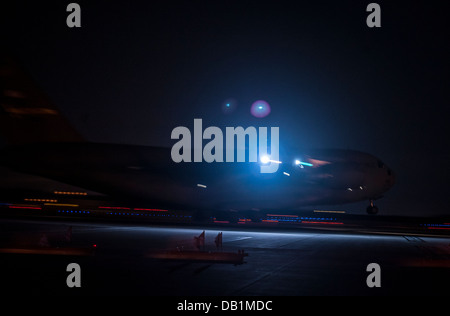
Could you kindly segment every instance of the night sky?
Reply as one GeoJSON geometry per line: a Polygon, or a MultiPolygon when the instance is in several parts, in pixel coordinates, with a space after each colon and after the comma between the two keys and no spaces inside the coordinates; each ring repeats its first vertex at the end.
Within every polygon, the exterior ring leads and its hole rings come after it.
{"type": "MultiPolygon", "coordinates": [[[[17,1],[9,5],[1,4],[1,47],[15,55],[54,102],[80,132],[90,141],[171,147],[174,142],[169,137],[175,126],[192,127],[194,118],[203,118],[203,126],[279,126],[281,147],[288,148],[333,148],[354,149],[370,153],[380,158],[396,172],[397,183],[379,203],[380,214],[423,215],[450,214],[449,122],[450,78],[450,8],[442,1],[377,1],[381,8],[381,28],[369,28],[366,24],[368,1],[296,1],[76,1],[81,7],[81,28],[69,28],[66,24],[68,1],[17,1]],[[272,110],[266,118],[255,118],[250,113],[250,105],[260,99],[268,101],[272,110]],[[223,101],[235,99],[236,110],[230,114],[222,111],[223,101]]],[[[357,207],[365,210],[366,201],[357,207]]]]}

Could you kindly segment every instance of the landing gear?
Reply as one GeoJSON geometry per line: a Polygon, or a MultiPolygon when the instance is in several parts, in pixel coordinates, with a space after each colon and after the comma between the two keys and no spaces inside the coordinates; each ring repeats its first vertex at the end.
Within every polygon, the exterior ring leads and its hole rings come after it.
{"type": "Polygon", "coordinates": [[[366,209],[367,213],[371,215],[374,215],[378,213],[378,207],[374,205],[373,200],[370,200],[370,204],[366,209]]]}

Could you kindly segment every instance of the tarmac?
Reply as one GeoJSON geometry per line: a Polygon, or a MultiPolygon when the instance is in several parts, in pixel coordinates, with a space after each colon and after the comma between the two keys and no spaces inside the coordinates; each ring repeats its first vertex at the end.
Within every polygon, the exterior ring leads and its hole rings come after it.
{"type": "Polygon", "coordinates": [[[221,227],[145,225],[113,223],[2,219],[0,223],[0,276],[3,286],[11,295],[153,295],[176,296],[286,296],[313,295],[449,295],[448,285],[450,281],[450,239],[446,236],[390,232],[355,232],[350,230],[286,229],[273,229],[237,227],[221,227]],[[241,265],[231,262],[204,260],[186,260],[185,256],[165,258],[149,255],[156,252],[184,253],[189,252],[202,254],[219,252],[238,253],[246,252],[241,265]],[[67,266],[72,263],[78,263],[80,270],[80,287],[68,287],[71,271],[67,266]],[[222,231],[222,246],[217,248],[216,237],[222,231]],[[199,244],[197,238],[204,232],[203,243],[199,244]],[[378,270],[370,269],[373,263],[377,264],[378,270]]]}

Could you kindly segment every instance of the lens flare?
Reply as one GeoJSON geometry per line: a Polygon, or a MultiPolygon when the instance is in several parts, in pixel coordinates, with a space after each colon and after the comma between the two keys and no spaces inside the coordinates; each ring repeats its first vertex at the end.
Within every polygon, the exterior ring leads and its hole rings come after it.
{"type": "Polygon", "coordinates": [[[271,110],[270,106],[267,101],[262,100],[258,100],[254,102],[251,107],[251,114],[256,117],[261,118],[265,117],[270,114],[271,110]]]}
{"type": "Polygon", "coordinates": [[[227,99],[223,102],[221,107],[223,112],[223,113],[228,114],[234,112],[237,106],[237,102],[235,99],[231,98],[227,99]]]}

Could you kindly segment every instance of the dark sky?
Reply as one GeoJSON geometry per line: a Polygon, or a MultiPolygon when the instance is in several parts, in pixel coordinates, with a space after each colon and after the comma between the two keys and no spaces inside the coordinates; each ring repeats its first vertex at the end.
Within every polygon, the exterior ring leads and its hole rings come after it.
{"type": "Polygon", "coordinates": [[[81,7],[81,28],[68,28],[66,22],[68,1],[35,1],[28,3],[19,0],[8,6],[2,4],[1,15],[2,46],[16,54],[35,79],[79,131],[91,141],[130,144],[171,146],[170,134],[173,128],[181,125],[192,127],[194,118],[203,118],[204,126],[279,126],[282,147],[315,148],[339,148],[361,150],[379,157],[397,173],[397,184],[378,204],[384,214],[450,214],[449,127],[450,48],[450,9],[443,1],[376,1],[381,7],[381,28],[369,28],[366,24],[368,1],[102,1],[78,1],[81,7]],[[262,120],[252,117],[249,110],[252,102],[260,99],[268,101],[273,112],[262,120]],[[237,108],[232,114],[223,114],[221,104],[230,97],[236,100],[237,108]]]}

